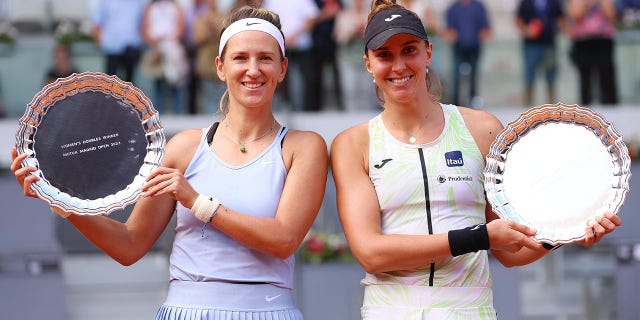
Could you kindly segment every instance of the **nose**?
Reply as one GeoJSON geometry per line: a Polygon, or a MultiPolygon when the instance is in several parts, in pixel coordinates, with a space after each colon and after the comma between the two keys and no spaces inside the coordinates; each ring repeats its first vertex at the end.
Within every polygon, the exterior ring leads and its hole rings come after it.
{"type": "Polygon", "coordinates": [[[247,73],[248,75],[252,77],[256,77],[259,76],[260,73],[259,62],[257,59],[250,59],[248,68],[247,73]]]}
{"type": "Polygon", "coordinates": [[[393,62],[392,69],[392,71],[403,71],[406,67],[406,65],[403,58],[401,57],[396,57],[393,62]]]}

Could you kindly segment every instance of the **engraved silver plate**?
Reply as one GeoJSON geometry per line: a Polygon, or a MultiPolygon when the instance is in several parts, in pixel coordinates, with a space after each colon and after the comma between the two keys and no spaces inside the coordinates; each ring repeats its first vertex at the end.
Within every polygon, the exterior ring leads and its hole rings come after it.
{"type": "Polygon", "coordinates": [[[622,205],[629,190],[630,160],[628,150],[619,133],[600,115],[589,109],[575,105],[555,104],[531,108],[509,124],[496,138],[490,148],[485,169],[485,189],[487,198],[497,215],[537,229],[536,240],[554,245],[578,241],[584,238],[588,221],[606,212],[617,214],[622,205]]]}
{"type": "Polygon", "coordinates": [[[34,96],[20,120],[16,136],[16,146],[19,154],[26,153],[30,156],[24,160],[23,166],[32,166],[39,169],[33,173],[41,179],[32,186],[36,193],[51,205],[72,213],[82,215],[106,215],[136,201],[140,195],[140,189],[149,173],[162,162],[166,142],[164,130],[160,122],[158,113],[143,92],[129,83],[103,73],[85,72],[60,79],[46,86],[34,96]]]}

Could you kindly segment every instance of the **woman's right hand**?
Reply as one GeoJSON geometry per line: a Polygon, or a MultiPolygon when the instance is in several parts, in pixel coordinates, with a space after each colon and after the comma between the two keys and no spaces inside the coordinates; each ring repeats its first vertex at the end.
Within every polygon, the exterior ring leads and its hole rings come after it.
{"type": "Polygon", "coordinates": [[[501,250],[514,253],[525,247],[535,250],[542,248],[542,244],[535,241],[531,237],[536,235],[536,230],[534,229],[510,220],[502,219],[496,219],[486,224],[491,249],[496,250],[501,250]]]}
{"type": "Polygon", "coordinates": [[[11,152],[12,160],[10,168],[16,179],[18,183],[22,187],[24,195],[29,197],[38,198],[37,194],[35,192],[31,186],[31,184],[40,180],[38,176],[31,174],[39,169],[29,166],[23,167],[22,163],[28,156],[27,152],[18,156],[17,148],[13,147],[11,152]]]}
{"type": "Polygon", "coordinates": [[[172,168],[162,167],[158,167],[151,172],[148,176],[145,183],[141,188],[144,197],[151,197],[166,194],[170,195],[174,200],[178,201],[187,208],[192,208],[195,201],[198,196],[198,192],[191,186],[180,170],[172,168]]]}

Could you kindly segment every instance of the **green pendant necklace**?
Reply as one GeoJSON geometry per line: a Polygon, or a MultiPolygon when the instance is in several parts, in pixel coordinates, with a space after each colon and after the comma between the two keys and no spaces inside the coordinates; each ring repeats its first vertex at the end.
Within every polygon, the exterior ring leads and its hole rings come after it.
{"type": "Polygon", "coordinates": [[[228,121],[225,121],[225,128],[228,129],[229,134],[228,135],[236,141],[240,146],[239,151],[246,154],[247,150],[246,145],[253,142],[257,141],[263,138],[272,132],[275,127],[275,125],[276,121],[274,117],[271,127],[261,135],[249,141],[242,141],[238,138],[237,137],[232,135],[231,133],[232,131],[228,125],[228,121]]]}

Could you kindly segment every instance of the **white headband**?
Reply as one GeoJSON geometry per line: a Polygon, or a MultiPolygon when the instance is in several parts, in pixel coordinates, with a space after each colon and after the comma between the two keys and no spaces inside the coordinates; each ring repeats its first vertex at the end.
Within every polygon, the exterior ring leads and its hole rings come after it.
{"type": "Polygon", "coordinates": [[[221,56],[224,48],[228,40],[235,34],[246,31],[259,31],[267,33],[277,40],[283,56],[285,56],[284,39],[283,35],[277,27],[271,23],[265,20],[256,18],[246,18],[237,21],[228,26],[222,34],[221,36],[219,48],[219,56],[221,56]]]}

